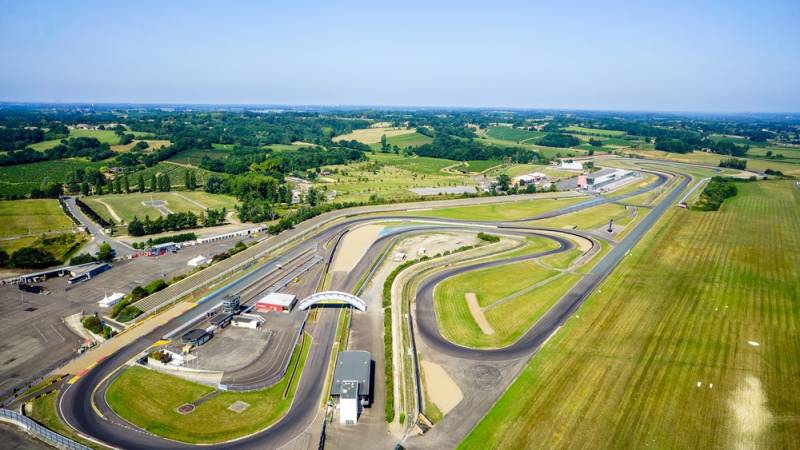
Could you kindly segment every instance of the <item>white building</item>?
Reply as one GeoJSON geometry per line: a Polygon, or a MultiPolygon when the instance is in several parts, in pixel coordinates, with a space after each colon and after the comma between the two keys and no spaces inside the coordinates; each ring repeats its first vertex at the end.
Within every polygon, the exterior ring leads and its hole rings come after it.
{"type": "Polygon", "coordinates": [[[547,177],[545,174],[537,172],[527,174],[523,174],[513,178],[513,184],[519,187],[523,187],[532,184],[541,184],[547,181],[547,177]]]}
{"type": "Polygon", "coordinates": [[[197,256],[197,257],[190,259],[187,263],[188,266],[195,267],[205,264],[209,261],[209,259],[201,255],[197,256]]]}
{"type": "Polygon", "coordinates": [[[565,160],[561,160],[560,163],[559,167],[562,169],[569,170],[583,170],[583,164],[581,161],[565,160]]]}
{"type": "Polygon", "coordinates": [[[117,292],[110,294],[110,296],[105,296],[102,300],[98,302],[98,305],[103,308],[111,307],[120,302],[125,296],[124,294],[117,292]]]}

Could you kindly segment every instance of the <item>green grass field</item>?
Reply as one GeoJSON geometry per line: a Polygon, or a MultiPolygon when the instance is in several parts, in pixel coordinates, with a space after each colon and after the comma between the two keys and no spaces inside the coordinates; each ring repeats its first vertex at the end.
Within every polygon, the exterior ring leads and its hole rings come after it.
{"type": "Polygon", "coordinates": [[[427,211],[413,211],[408,213],[417,216],[422,216],[454,219],[484,221],[524,219],[548,211],[572,205],[587,200],[583,195],[579,197],[557,198],[541,198],[528,200],[461,207],[446,208],[427,211]]]}
{"type": "MultiPolygon", "coordinates": [[[[631,152],[645,157],[700,164],[717,166],[720,160],[729,158],[728,156],[702,152],[694,152],[686,154],[671,153],[653,150],[639,150],[631,152]]],[[[760,171],[764,171],[769,168],[775,170],[781,170],[784,174],[794,176],[800,176],[800,165],[787,161],[756,159],[747,159],[747,169],[760,171]]]]}
{"type": "Polygon", "coordinates": [[[175,191],[169,192],[118,194],[85,197],[83,201],[102,217],[107,220],[113,218],[115,222],[120,222],[108,209],[107,205],[127,224],[136,216],[142,220],[146,215],[152,219],[162,216],[155,207],[145,206],[142,201],[159,200],[166,202],[166,207],[174,213],[190,211],[199,215],[204,211],[203,206],[214,209],[225,207],[230,211],[234,209],[236,202],[235,198],[220,194],[211,194],[201,191],[175,191]]]}
{"type": "Polygon", "coordinates": [[[532,261],[526,261],[465,273],[445,280],[436,287],[434,294],[437,321],[444,336],[451,341],[464,346],[481,348],[506,346],[511,344],[533,325],[538,318],[552,306],[580,276],[573,274],[559,275],[559,271],[547,269],[532,261]],[[471,313],[465,298],[465,293],[474,293],[494,334],[484,334],[471,313]]]}
{"type": "Polygon", "coordinates": [[[57,199],[28,199],[26,200],[0,201],[0,237],[7,237],[11,236],[52,232],[67,232],[72,229],[73,223],[61,208],[57,199]]]}
{"type": "MultiPolygon", "coordinates": [[[[430,143],[434,140],[433,139],[425,135],[415,132],[414,133],[392,136],[387,136],[387,144],[399,147],[399,148],[416,147],[430,143]]],[[[381,147],[380,143],[369,144],[374,149],[379,150],[381,147]]]]}
{"type": "Polygon", "coordinates": [[[554,448],[795,448],[800,434],[800,383],[796,383],[800,367],[800,309],[797,304],[800,268],[800,193],[791,181],[739,184],[739,195],[726,201],[718,213],[671,209],[655,227],[565,325],[540,351],[459,448],[525,448],[535,441],[554,448]]]}
{"type": "Polygon", "coordinates": [[[501,126],[499,127],[491,127],[486,130],[486,135],[491,138],[505,141],[520,142],[530,140],[545,135],[542,132],[532,131],[516,128],[506,127],[501,126]]]}
{"type": "Polygon", "coordinates": [[[628,217],[628,211],[625,206],[612,203],[608,203],[578,211],[551,218],[530,222],[537,226],[556,228],[574,228],[580,230],[591,230],[608,224],[610,219],[614,219],[615,224],[623,225],[630,221],[628,217]]]}
{"type": "Polygon", "coordinates": [[[96,444],[93,442],[83,439],[61,421],[56,410],[56,404],[58,396],[58,390],[52,392],[32,400],[30,404],[31,406],[30,413],[26,413],[30,418],[56,432],[89,447],[93,449],[107,449],[107,447],[96,444]]]}
{"type": "MultiPolygon", "coordinates": [[[[71,129],[68,137],[93,137],[98,139],[102,143],[107,143],[110,145],[115,145],[119,143],[119,137],[114,131],[106,130],[85,130],[71,129]]],[[[54,147],[60,143],[61,139],[57,139],[53,140],[48,140],[27,146],[37,151],[44,151],[54,147]]]]}
{"type": "Polygon", "coordinates": [[[572,133],[593,135],[607,137],[620,137],[625,135],[625,131],[610,130],[593,128],[589,128],[578,126],[572,126],[564,127],[562,130],[572,133]]]}
{"type": "Polygon", "coordinates": [[[426,175],[445,175],[442,171],[443,168],[459,163],[457,161],[446,159],[423,157],[413,157],[391,154],[393,153],[378,153],[374,154],[367,154],[369,159],[406,170],[414,173],[426,175]]]}
{"type": "Polygon", "coordinates": [[[111,408],[124,419],[150,432],[167,438],[195,444],[221,442],[247,435],[266,428],[285,414],[292,402],[311,344],[310,336],[306,336],[301,347],[295,349],[287,373],[279,383],[263,390],[246,392],[224,391],[199,405],[193,412],[183,415],[176,411],[177,407],[194,401],[213,390],[213,388],[140,367],[132,367],[126,370],[109,386],[106,397],[111,408]],[[237,400],[250,404],[249,408],[240,413],[233,412],[227,408],[237,400]],[[283,393],[290,381],[289,395],[283,399],[283,393]],[[296,364],[297,368],[293,378],[289,375],[296,364]]]}
{"type": "Polygon", "coordinates": [[[213,160],[217,160],[219,159],[223,160],[228,158],[230,151],[222,149],[190,149],[177,153],[167,160],[182,164],[187,164],[198,167],[205,156],[213,160]]]}
{"type": "Polygon", "coordinates": [[[467,165],[467,171],[475,173],[480,173],[489,169],[495,167],[502,165],[504,161],[496,160],[469,160],[471,161],[466,161],[467,165]]]}

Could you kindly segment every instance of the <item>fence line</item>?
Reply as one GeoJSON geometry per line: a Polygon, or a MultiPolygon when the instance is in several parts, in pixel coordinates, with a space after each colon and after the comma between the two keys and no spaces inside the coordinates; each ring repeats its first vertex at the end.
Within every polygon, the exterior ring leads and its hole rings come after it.
{"type": "Polygon", "coordinates": [[[15,411],[0,408],[0,421],[2,421],[14,424],[43,441],[57,448],[64,450],[91,450],[90,448],[57,433],[41,425],[29,418],[15,411]]]}

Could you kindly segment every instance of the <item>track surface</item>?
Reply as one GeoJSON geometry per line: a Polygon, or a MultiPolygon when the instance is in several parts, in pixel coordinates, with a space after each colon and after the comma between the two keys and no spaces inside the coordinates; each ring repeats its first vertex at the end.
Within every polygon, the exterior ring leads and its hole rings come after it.
{"type": "MultiPolygon", "coordinates": [[[[163,336],[215,306],[216,301],[208,301],[193,309],[192,313],[163,326],[112,355],[63,391],[58,402],[59,414],[68,424],[83,434],[114,447],[130,449],[174,449],[194,447],[190,445],[160,438],[125,424],[105,404],[103,394],[108,383],[119,369],[163,336]],[[92,399],[105,417],[98,416],[92,408],[92,399]]],[[[462,358],[494,360],[509,359],[532,353],[580,304],[608,274],[640,238],[675,200],[690,180],[684,176],[678,186],[658,205],[585,277],[516,343],[506,348],[490,350],[476,350],[458,346],[443,338],[437,329],[432,300],[425,288],[432,289],[437,281],[461,272],[495,264],[504,264],[514,260],[482,263],[464,268],[451,269],[429,280],[420,290],[417,307],[420,334],[427,344],[439,351],[462,358]]],[[[250,436],[232,442],[205,446],[213,449],[278,448],[304,432],[317,416],[336,327],[337,310],[322,308],[312,331],[314,339],[294,401],[286,416],[267,429],[250,436]]],[[[387,215],[349,218],[320,232],[288,251],[279,259],[292,260],[310,249],[321,249],[321,244],[341,235],[354,226],[367,222],[393,220],[415,220],[413,216],[387,215]]],[[[373,244],[354,270],[332,288],[351,292],[362,274],[367,272],[382,248],[394,235],[384,235],[373,244]]],[[[547,217],[563,214],[626,198],[658,187],[668,179],[662,173],[652,185],[622,196],[598,198],[550,213],[547,217]]],[[[457,229],[471,226],[468,222],[419,217],[428,222],[440,222],[439,226],[405,228],[402,232],[437,229],[457,229]]],[[[494,225],[504,233],[517,234],[535,234],[535,229],[518,227],[508,222],[479,222],[479,226],[494,225]]],[[[540,235],[560,242],[561,248],[520,258],[527,259],[556,253],[572,247],[571,241],[547,235],[540,235]]],[[[219,296],[242,290],[241,284],[220,290],[219,296]]],[[[273,260],[253,274],[268,273],[273,260]]],[[[328,262],[333,255],[332,249],[325,254],[328,262]]]]}

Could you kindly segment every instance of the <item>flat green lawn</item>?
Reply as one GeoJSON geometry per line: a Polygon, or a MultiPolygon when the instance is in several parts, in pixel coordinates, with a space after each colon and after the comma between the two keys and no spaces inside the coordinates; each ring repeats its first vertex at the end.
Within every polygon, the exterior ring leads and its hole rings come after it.
{"type": "Polygon", "coordinates": [[[70,232],[74,224],[61,208],[57,199],[27,199],[25,200],[0,201],[0,237],[63,231],[70,232]]]}
{"type": "MultiPolygon", "coordinates": [[[[416,147],[426,144],[431,143],[433,139],[425,135],[415,132],[414,133],[391,136],[387,136],[387,144],[399,147],[399,148],[416,147]]],[[[375,144],[369,144],[374,149],[379,150],[381,147],[380,142],[375,144]]]]}
{"type": "Polygon", "coordinates": [[[467,163],[469,172],[479,173],[491,168],[502,165],[504,163],[499,160],[472,160],[465,162],[467,163]]]}
{"type": "Polygon", "coordinates": [[[486,135],[491,138],[505,141],[518,142],[524,141],[543,136],[544,133],[517,128],[505,127],[499,126],[501,127],[491,127],[486,131],[486,135]]]}
{"type": "Polygon", "coordinates": [[[144,205],[143,202],[155,201],[160,200],[166,202],[166,207],[174,213],[190,211],[198,215],[202,214],[204,210],[203,206],[214,209],[225,207],[230,211],[234,209],[237,201],[232,197],[220,194],[211,194],[200,191],[173,191],[168,192],[117,194],[84,197],[84,202],[105,219],[113,218],[115,222],[119,222],[108,209],[109,206],[125,223],[129,223],[135,216],[142,220],[146,215],[152,219],[162,216],[156,208],[144,205]]]}
{"type": "Polygon", "coordinates": [[[623,225],[628,217],[629,213],[625,206],[612,203],[608,203],[555,217],[531,222],[533,225],[554,228],[573,228],[581,230],[591,230],[608,224],[610,219],[614,219],[615,223],[623,225]]]}
{"type": "Polygon", "coordinates": [[[594,135],[608,137],[620,137],[626,134],[624,131],[590,128],[578,126],[572,126],[564,127],[562,130],[573,133],[594,135]]]}
{"type": "Polygon", "coordinates": [[[471,347],[501,347],[511,344],[533,325],[538,318],[548,310],[580,276],[572,274],[559,276],[558,271],[545,268],[533,261],[526,261],[464,273],[448,279],[437,285],[434,295],[437,321],[444,337],[458,344],[471,347]],[[465,293],[474,293],[494,334],[484,334],[473,317],[465,298],[465,293]]]}
{"type": "Polygon", "coordinates": [[[459,448],[526,448],[533,442],[552,448],[797,448],[800,425],[797,415],[800,410],[800,310],[799,306],[800,266],[800,193],[791,180],[739,184],[739,195],[726,201],[719,212],[702,212],[673,208],[535,357],[459,448]]]}
{"type": "Polygon", "coordinates": [[[71,129],[70,132],[70,137],[89,137],[98,139],[102,143],[106,143],[110,145],[115,145],[119,143],[119,137],[114,131],[108,130],[89,130],[71,129]]]}
{"type": "MultiPolygon", "coordinates": [[[[654,150],[650,151],[642,150],[637,150],[632,152],[645,157],[692,163],[696,163],[714,166],[717,166],[720,160],[729,158],[728,156],[711,153],[701,152],[695,152],[684,154],[672,153],[654,150]]],[[[795,176],[800,176],[800,164],[795,164],[790,161],[755,159],[747,159],[747,169],[762,171],[768,169],[779,170],[788,175],[795,176]]]]}
{"type": "Polygon", "coordinates": [[[412,215],[452,219],[484,221],[515,220],[535,216],[541,213],[565,207],[588,200],[586,196],[558,198],[543,198],[491,204],[438,209],[429,211],[413,211],[408,213],[412,215]]]}
{"type": "Polygon", "coordinates": [[[126,370],[110,385],[106,394],[107,401],[115,412],[128,421],[152,433],[171,439],[194,444],[222,442],[253,433],[266,428],[283,416],[291,405],[311,343],[311,339],[307,334],[301,347],[295,349],[286,376],[278,383],[261,391],[241,392],[226,391],[202,403],[191,413],[183,415],[175,411],[179,406],[196,400],[214,389],[176,377],[136,366],[126,370]],[[241,413],[232,412],[227,408],[237,400],[247,403],[251,406],[241,413]],[[289,395],[283,399],[283,393],[291,379],[289,395]],[[289,375],[296,364],[297,370],[293,378],[289,375]]]}
{"type": "Polygon", "coordinates": [[[218,159],[223,160],[228,158],[230,154],[230,150],[218,149],[192,149],[188,150],[185,150],[176,154],[169,158],[169,161],[171,161],[182,164],[187,164],[200,167],[199,166],[203,158],[207,157],[213,160],[217,160],[218,159]]]}

